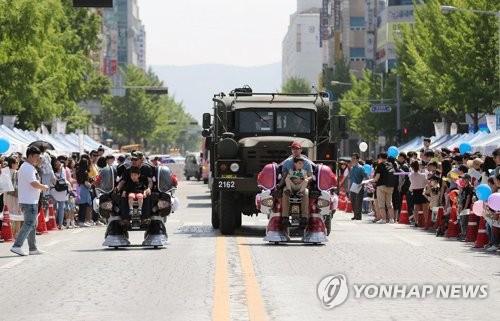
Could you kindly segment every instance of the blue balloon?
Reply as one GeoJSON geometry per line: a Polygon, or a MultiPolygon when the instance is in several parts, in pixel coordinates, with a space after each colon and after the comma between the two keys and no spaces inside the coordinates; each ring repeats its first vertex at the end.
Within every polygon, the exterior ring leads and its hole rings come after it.
{"type": "Polygon", "coordinates": [[[472,146],[468,143],[461,143],[459,147],[459,150],[462,155],[464,155],[464,154],[472,152],[472,146]]]}
{"type": "Polygon", "coordinates": [[[8,139],[4,138],[0,138],[0,154],[8,151],[10,147],[10,143],[8,139]]]}
{"type": "Polygon", "coordinates": [[[482,184],[476,187],[476,194],[479,200],[482,201],[487,201],[492,192],[491,188],[486,184],[482,184]]]}
{"type": "Polygon", "coordinates": [[[388,156],[393,158],[397,158],[398,154],[399,156],[399,151],[397,147],[393,146],[391,146],[390,148],[389,146],[388,152],[388,156]]]}
{"type": "Polygon", "coordinates": [[[367,164],[366,163],[363,167],[363,169],[365,173],[367,176],[371,175],[373,169],[371,165],[367,164]]]}

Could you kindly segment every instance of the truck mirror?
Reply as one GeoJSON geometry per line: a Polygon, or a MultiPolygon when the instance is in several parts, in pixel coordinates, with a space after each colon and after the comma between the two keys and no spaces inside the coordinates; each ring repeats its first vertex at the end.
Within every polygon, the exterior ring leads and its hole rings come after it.
{"type": "Polygon", "coordinates": [[[211,117],[210,113],[205,113],[203,114],[202,125],[203,129],[210,129],[211,125],[211,117]]]}

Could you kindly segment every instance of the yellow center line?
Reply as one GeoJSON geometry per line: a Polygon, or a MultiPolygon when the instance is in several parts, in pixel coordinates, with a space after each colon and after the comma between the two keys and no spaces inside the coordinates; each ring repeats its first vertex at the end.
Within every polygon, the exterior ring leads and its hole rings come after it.
{"type": "Polygon", "coordinates": [[[228,274],[226,246],[226,238],[220,236],[216,238],[216,263],[214,285],[214,300],[212,314],[212,320],[217,321],[230,321],[229,295],[228,274]]]}
{"type": "Polygon", "coordinates": [[[246,290],[247,303],[250,321],[263,321],[268,320],[261,294],[260,287],[257,281],[249,248],[245,244],[247,239],[243,237],[237,237],[237,241],[238,245],[241,263],[241,270],[244,278],[246,290]]]}

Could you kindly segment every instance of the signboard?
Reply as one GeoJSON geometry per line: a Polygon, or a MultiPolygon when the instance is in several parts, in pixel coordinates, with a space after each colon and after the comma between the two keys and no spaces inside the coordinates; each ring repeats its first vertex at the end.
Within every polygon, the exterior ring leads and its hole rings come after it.
{"type": "Polygon", "coordinates": [[[385,146],[386,144],[386,137],[384,136],[379,136],[378,139],[378,144],[382,146],[385,146]]]}
{"type": "Polygon", "coordinates": [[[371,112],[374,113],[388,113],[392,111],[391,107],[385,104],[381,104],[383,103],[379,104],[373,104],[370,109],[371,112]]]}
{"type": "Polygon", "coordinates": [[[333,22],[333,30],[336,31],[341,31],[341,0],[333,0],[332,12],[333,22]]]}

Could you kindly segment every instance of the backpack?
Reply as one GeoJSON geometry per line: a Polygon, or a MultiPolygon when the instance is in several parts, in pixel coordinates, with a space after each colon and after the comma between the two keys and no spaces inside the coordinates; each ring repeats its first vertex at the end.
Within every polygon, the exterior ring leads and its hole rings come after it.
{"type": "Polygon", "coordinates": [[[61,177],[57,179],[54,187],[56,191],[60,192],[67,191],[68,191],[68,185],[65,179],[61,177]]]}

